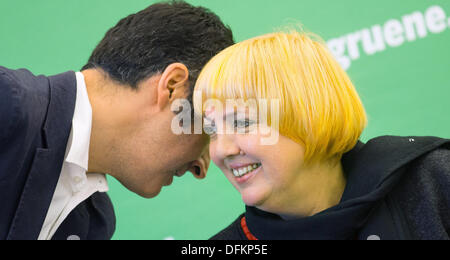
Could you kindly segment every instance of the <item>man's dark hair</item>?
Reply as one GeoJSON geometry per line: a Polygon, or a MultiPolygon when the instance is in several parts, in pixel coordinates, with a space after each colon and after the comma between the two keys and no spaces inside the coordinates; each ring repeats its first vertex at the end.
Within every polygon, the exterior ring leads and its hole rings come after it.
{"type": "Polygon", "coordinates": [[[212,57],[222,50],[234,43],[231,29],[223,24],[219,17],[206,8],[193,6],[183,1],[171,1],[154,4],[143,10],[120,20],[117,25],[109,30],[93,52],[88,62],[82,69],[99,68],[106,72],[110,78],[122,84],[126,84],[136,89],[139,82],[165,70],[170,64],[178,62],[184,64],[188,68],[190,76],[189,80],[191,91],[188,99],[192,102],[192,89],[201,70],[212,57]]]}

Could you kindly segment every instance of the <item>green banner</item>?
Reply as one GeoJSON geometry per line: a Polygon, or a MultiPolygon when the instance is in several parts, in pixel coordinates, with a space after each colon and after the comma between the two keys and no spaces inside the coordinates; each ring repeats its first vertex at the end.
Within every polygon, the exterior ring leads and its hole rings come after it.
{"type": "MultiPolygon", "coordinates": [[[[363,142],[380,135],[430,135],[450,138],[450,0],[390,0],[368,1],[346,0],[318,0],[314,1],[296,0],[190,0],[192,4],[205,6],[217,13],[233,30],[237,41],[275,31],[288,25],[302,25],[303,29],[316,33],[324,39],[340,64],[346,69],[359,92],[368,114],[369,124],[362,137],[363,142]]],[[[37,74],[51,75],[69,70],[79,70],[108,28],[114,26],[119,19],[144,8],[155,1],[141,0],[126,1],[116,0],[84,0],[70,1],[48,0],[33,1],[27,0],[2,0],[0,6],[0,65],[12,68],[26,68],[37,74]]],[[[112,178],[108,178],[111,196],[117,214],[117,228],[114,239],[207,239],[231,223],[245,209],[240,197],[216,166],[212,166],[205,181],[199,181],[188,175],[178,179],[169,187],[165,187],[158,197],[150,200],[141,198],[127,190],[112,178]]]]}

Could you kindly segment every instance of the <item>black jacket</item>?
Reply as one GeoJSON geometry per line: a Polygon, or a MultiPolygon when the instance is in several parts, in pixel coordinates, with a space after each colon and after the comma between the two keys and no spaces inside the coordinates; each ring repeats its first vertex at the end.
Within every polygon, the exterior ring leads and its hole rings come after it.
{"type": "Polygon", "coordinates": [[[212,238],[216,240],[236,240],[247,239],[252,236],[262,240],[305,239],[334,239],[338,240],[351,239],[363,240],[370,239],[395,240],[414,239],[434,240],[449,239],[450,233],[450,140],[433,137],[403,137],[385,136],[370,140],[367,144],[359,143],[349,152],[345,154],[342,159],[343,168],[347,179],[347,184],[342,198],[339,204],[313,216],[291,220],[284,220],[277,215],[262,211],[253,207],[246,207],[246,212],[230,225],[212,238]]]}
{"type": "MultiPolygon", "coordinates": [[[[41,230],[57,184],[63,163],[67,143],[71,129],[76,97],[76,77],[74,72],[68,72],[51,77],[35,76],[27,70],[10,70],[0,66],[0,239],[37,239],[41,230]]],[[[97,192],[74,209],[61,225],[52,239],[65,239],[73,235],[82,239],[110,239],[115,229],[115,218],[112,203],[106,194],[97,192]]]]}

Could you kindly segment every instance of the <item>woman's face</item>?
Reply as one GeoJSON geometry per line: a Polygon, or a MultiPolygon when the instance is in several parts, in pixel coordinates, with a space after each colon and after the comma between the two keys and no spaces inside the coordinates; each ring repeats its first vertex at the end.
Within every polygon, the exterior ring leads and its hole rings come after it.
{"type": "Polygon", "coordinates": [[[233,108],[226,109],[222,112],[210,109],[205,112],[205,131],[210,134],[211,139],[210,146],[210,155],[214,163],[221,169],[228,179],[240,193],[245,204],[250,206],[254,206],[267,211],[278,212],[284,208],[289,207],[293,196],[299,196],[299,189],[298,185],[301,175],[303,165],[304,151],[303,146],[282,135],[278,135],[278,140],[269,145],[265,144],[262,140],[268,136],[269,131],[278,131],[262,124],[250,117],[248,109],[241,115],[233,108]],[[227,131],[218,129],[219,124],[228,127],[227,131]],[[235,130],[229,133],[229,129],[235,130]]]}

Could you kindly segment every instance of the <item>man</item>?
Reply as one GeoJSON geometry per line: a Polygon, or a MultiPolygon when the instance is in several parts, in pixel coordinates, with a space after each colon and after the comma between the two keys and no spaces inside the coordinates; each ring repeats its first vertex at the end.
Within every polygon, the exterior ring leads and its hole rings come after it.
{"type": "Polygon", "coordinates": [[[209,167],[208,137],[204,135],[175,135],[171,130],[171,122],[175,115],[171,108],[174,101],[180,99],[192,100],[194,83],[201,69],[212,56],[233,43],[232,34],[216,15],[201,7],[195,7],[183,2],[176,1],[167,3],[158,3],[125,18],[108,31],[93,53],[81,72],[68,72],[51,77],[35,76],[26,70],[10,70],[0,66],[0,239],[110,239],[116,226],[112,204],[105,192],[108,190],[105,174],[114,177],[130,190],[144,197],[149,198],[156,196],[164,185],[170,185],[174,176],[180,176],[190,169],[198,179],[204,178],[209,167]]]}

